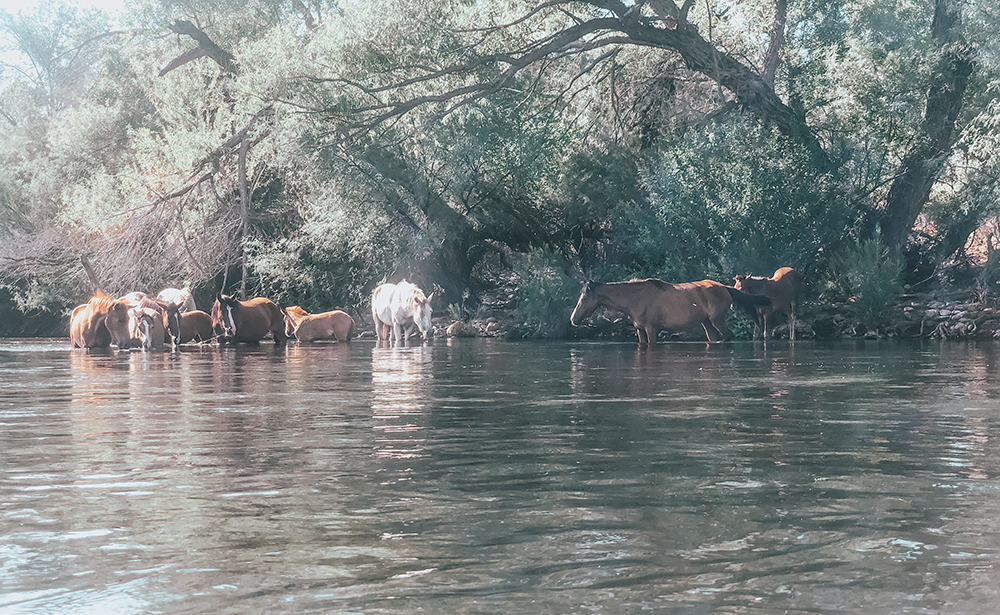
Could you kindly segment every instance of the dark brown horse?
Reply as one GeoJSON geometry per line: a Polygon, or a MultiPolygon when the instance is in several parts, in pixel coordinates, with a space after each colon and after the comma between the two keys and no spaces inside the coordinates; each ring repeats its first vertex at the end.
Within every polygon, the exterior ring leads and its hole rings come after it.
{"type": "Polygon", "coordinates": [[[771,278],[760,276],[740,275],[734,276],[735,288],[739,289],[748,294],[767,297],[770,301],[770,305],[759,307],[760,323],[755,320],[754,338],[756,338],[761,327],[765,340],[775,314],[783,312],[788,315],[789,323],[789,337],[790,341],[795,341],[795,310],[800,290],[801,280],[797,271],[790,267],[784,267],[777,269],[771,278]]]}
{"type": "Polygon", "coordinates": [[[681,331],[701,324],[709,341],[731,338],[732,334],[725,322],[728,310],[733,303],[752,314],[756,306],[768,300],[749,296],[736,289],[711,280],[674,284],[659,279],[651,278],[609,283],[585,282],[570,321],[575,326],[598,307],[625,312],[631,320],[640,343],[655,344],[659,333],[662,329],[681,331]]]}
{"type": "Polygon", "coordinates": [[[311,314],[299,306],[292,306],[284,309],[286,326],[286,335],[290,337],[294,335],[300,342],[309,342],[314,340],[335,338],[339,342],[346,342],[350,341],[355,325],[351,316],[340,310],[336,310],[315,314],[311,314]]]}
{"type": "Polygon", "coordinates": [[[95,348],[108,347],[112,342],[120,348],[128,348],[132,344],[129,328],[128,306],[99,290],[87,303],[74,308],[70,323],[70,338],[73,348],[95,348]]]}
{"type": "Polygon", "coordinates": [[[239,343],[257,343],[270,332],[276,344],[283,344],[286,340],[284,314],[272,301],[263,297],[256,297],[247,301],[240,301],[236,297],[219,293],[213,306],[211,315],[214,329],[220,336],[220,342],[239,343]]]}
{"type": "Polygon", "coordinates": [[[213,325],[211,316],[200,310],[180,311],[186,306],[171,302],[166,305],[168,335],[175,346],[192,341],[207,341],[213,338],[213,325]]]}

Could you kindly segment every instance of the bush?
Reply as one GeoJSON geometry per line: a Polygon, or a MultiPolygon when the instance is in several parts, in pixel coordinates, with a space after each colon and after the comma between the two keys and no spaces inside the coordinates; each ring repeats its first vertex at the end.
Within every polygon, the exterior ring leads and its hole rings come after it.
{"type": "Polygon", "coordinates": [[[846,301],[849,313],[860,325],[871,331],[876,331],[890,324],[893,314],[892,306],[903,289],[901,278],[904,260],[900,252],[884,245],[877,233],[873,238],[855,243],[831,259],[824,296],[832,301],[846,301]]]}
{"type": "Polygon", "coordinates": [[[567,263],[562,255],[548,248],[538,248],[512,259],[512,266],[516,279],[517,290],[516,294],[515,315],[519,322],[524,323],[539,337],[565,337],[570,324],[569,319],[580,290],[580,283],[567,274],[567,263]]]}

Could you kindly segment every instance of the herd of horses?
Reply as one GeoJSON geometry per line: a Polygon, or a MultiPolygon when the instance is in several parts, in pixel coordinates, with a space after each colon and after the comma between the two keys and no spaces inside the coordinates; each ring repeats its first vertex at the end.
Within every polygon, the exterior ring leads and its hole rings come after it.
{"type": "Polygon", "coordinates": [[[801,283],[799,273],[790,267],[781,267],[770,277],[743,275],[734,276],[735,285],[730,286],[711,280],[683,283],[672,283],[654,278],[605,283],[586,282],[570,318],[571,324],[576,326],[599,307],[625,313],[634,325],[639,344],[655,344],[660,331],[664,329],[681,331],[701,325],[709,342],[732,338],[732,333],[726,324],[726,318],[730,307],[735,306],[744,311],[754,324],[754,339],[772,333],[775,316],[781,313],[787,314],[789,321],[789,339],[795,341],[795,310],[801,283]]]}
{"type": "MultiPolygon", "coordinates": [[[[328,339],[349,342],[355,331],[355,320],[342,309],[313,314],[298,305],[280,308],[268,298],[257,297],[244,301],[234,296],[218,293],[209,313],[197,309],[190,289],[166,288],[154,296],[137,291],[115,298],[99,290],[86,303],[75,308],[70,317],[70,340],[73,348],[98,348],[107,347],[157,349],[169,344],[202,343],[216,341],[222,344],[256,343],[269,336],[279,345],[291,338],[304,342],[328,339]]],[[[426,338],[432,334],[431,296],[426,296],[419,287],[404,280],[397,284],[382,284],[373,292],[372,311],[379,339],[405,343],[415,328],[426,338]]]]}
{"type": "MultiPolygon", "coordinates": [[[[73,348],[96,348],[107,347],[155,349],[171,344],[218,342],[222,344],[256,343],[269,336],[279,345],[293,337],[301,342],[331,339],[348,343],[356,330],[353,318],[341,309],[312,314],[299,306],[281,308],[268,298],[258,297],[243,301],[234,296],[218,293],[209,313],[199,310],[189,289],[166,288],[154,296],[138,291],[115,298],[99,290],[86,303],[75,308],[70,319],[70,338],[73,348]]],[[[709,342],[732,338],[725,319],[732,305],[744,311],[754,323],[754,338],[772,333],[775,315],[783,313],[788,315],[790,340],[795,339],[795,310],[800,284],[799,274],[791,267],[782,267],[771,277],[737,275],[733,287],[711,280],[675,284],[654,278],[605,283],[585,282],[570,321],[575,327],[599,307],[625,313],[633,324],[640,344],[655,344],[661,329],[679,331],[702,325],[709,342]]],[[[431,296],[405,279],[398,283],[381,283],[372,293],[371,310],[378,341],[404,345],[416,329],[425,340],[433,336],[431,296]]]]}

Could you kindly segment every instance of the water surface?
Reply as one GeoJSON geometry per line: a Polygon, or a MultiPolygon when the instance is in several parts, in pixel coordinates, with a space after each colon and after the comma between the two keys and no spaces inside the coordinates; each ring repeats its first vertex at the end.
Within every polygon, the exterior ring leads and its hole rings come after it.
{"type": "Polygon", "coordinates": [[[70,351],[64,341],[0,340],[0,613],[251,613],[255,612],[468,613],[694,612],[699,613],[993,613],[1000,602],[1000,431],[1000,361],[994,344],[804,343],[667,344],[649,351],[630,343],[507,342],[481,339],[446,341],[405,349],[375,348],[371,342],[229,349],[199,348],[163,353],[70,351]]]}

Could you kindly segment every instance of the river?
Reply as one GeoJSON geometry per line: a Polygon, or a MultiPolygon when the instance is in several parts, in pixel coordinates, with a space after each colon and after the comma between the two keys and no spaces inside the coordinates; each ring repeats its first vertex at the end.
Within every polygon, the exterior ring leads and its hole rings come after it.
{"type": "Polygon", "coordinates": [[[0,340],[0,613],[633,613],[638,611],[712,613],[994,613],[1000,596],[1000,345],[899,342],[668,344],[647,351],[632,343],[441,340],[432,345],[388,350],[361,339],[348,345],[185,349],[179,352],[71,351],[64,340],[0,340]]]}

